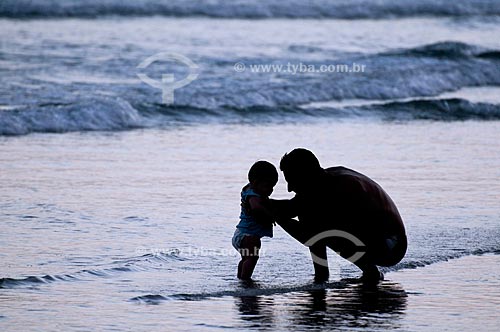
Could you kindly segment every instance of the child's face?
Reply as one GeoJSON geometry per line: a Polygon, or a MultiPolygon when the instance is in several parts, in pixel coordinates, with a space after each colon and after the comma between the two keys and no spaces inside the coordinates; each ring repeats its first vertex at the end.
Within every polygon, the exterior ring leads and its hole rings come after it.
{"type": "Polygon", "coordinates": [[[253,182],[252,183],[252,189],[259,195],[267,197],[271,195],[273,191],[273,189],[276,184],[276,183],[270,181],[264,180],[257,180],[253,182]]]}

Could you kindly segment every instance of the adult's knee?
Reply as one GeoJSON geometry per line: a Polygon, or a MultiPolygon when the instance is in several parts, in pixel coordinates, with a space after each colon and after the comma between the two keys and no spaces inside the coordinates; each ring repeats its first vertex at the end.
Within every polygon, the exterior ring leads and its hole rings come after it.
{"type": "Polygon", "coordinates": [[[406,253],[408,244],[406,236],[400,236],[395,238],[395,242],[392,248],[385,247],[378,255],[376,260],[376,264],[380,266],[391,266],[395,265],[401,261],[404,257],[406,253]]]}

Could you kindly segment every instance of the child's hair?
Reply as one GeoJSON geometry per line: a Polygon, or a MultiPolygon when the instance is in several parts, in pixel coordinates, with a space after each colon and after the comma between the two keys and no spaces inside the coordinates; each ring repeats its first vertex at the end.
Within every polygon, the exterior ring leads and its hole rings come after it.
{"type": "Polygon", "coordinates": [[[278,183],[278,173],[274,165],[266,161],[261,160],[253,164],[249,171],[248,175],[248,179],[250,182],[257,181],[268,181],[272,183],[278,183]]]}

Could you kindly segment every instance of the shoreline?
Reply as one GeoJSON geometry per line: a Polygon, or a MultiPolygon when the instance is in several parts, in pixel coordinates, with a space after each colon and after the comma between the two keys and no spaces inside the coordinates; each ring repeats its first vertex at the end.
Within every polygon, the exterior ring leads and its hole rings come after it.
{"type": "Polygon", "coordinates": [[[264,289],[249,289],[230,294],[222,294],[195,299],[176,300],[151,296],[133,301],[139,311],[147,309],[152,304],[180,314],[181,319],[186,321],[185,329],[195,326],[203,326],[215,331],[227,328],[238,330],[319,331],[327,330],[344,331],[385,331],[389,330],[404,331],[496,331],[500,321],[496,314],[500,311],[500,281],[494,267],[500,265],[500,254],[484,254],[464,256],[412,269],[400,270],[386,273],[386,279],[374,287],[366,287],[350,278],[337,282],[332,282],[329,288],[306,287],[302,288],[268,292],[264,289]]]}

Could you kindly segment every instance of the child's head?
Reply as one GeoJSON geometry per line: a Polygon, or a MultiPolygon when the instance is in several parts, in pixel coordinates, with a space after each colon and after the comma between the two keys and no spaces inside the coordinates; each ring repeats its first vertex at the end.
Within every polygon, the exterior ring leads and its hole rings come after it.
{"type": "Polygon", "coordinates": [[[249,171],[248,175],[248,179],[251,185],[253,190],[258,194],[264,196],[270,196],[273,191],[273,187],[275,186],[278,181],[278,173],[275,167],[270,163],[266,161],[258,161],[253,164],[249,171]]]}

